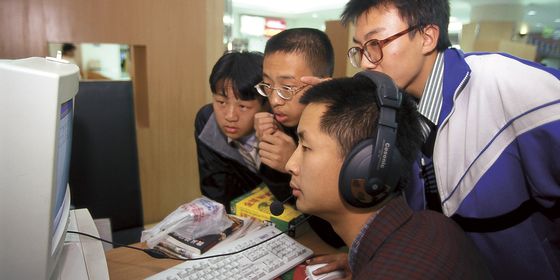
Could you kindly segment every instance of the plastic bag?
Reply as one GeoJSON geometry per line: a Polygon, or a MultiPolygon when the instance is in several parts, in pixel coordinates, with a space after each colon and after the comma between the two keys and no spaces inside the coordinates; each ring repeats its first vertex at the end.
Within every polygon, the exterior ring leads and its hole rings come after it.
{"type": "Polygon", "coordinates": [[[142,232],[141,241],[146,241],[149,248],[153,248],[170,233],[176,233],[187,239],[193,239],[210,234],[219,234],[232,225],[232,221],[228,217],[223,205],[210,199],[205,197],[201,197],[190,202],[182,205],[170,214],[162,221],[152,228],[142,232]]]}

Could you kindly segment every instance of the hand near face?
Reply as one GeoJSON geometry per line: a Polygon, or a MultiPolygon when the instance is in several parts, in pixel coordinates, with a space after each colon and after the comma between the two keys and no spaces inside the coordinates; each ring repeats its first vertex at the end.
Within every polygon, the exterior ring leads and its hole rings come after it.
{"type": "MultiPolygon", "coordinates": [[[[264,133],[260,139],[259,146],[259,155],[262,163],[276,170],[284,173],[288,173],[285,168],[286,164],[291,156],[295,150],[297,146],[294,140],[287,134],[280,130],[277,130],[272,133],[264,133]]],[[[270,129],[266,131],[270,131],[270,129]]]]}
{"type": "Polygon", "coordinates": [[[256,136],[259,140],[260,142],[261,140],[263,135],[266,134],[271,134],[275,132],[279,127],[275,120],[274,119],[274,115],[270,113],[266,112],[259,112],[261,113],[256,113],[254,117],[254,125],[256,136]]]}
{"type": "Polygon", "coordinates": [[[307,265],[312,265],[326,263],[326,265],[312,272],[316,275],[327,273],[332,271],[341,270],[345,272],[345,278],[342,278],[348,280],[352,278],[352,276],[348,262],[348,253],[339,253],[337,254],[332,254],[315,257],[306,261],[307,265]]]}
{"type": "Polygon", "coordinates": [[[301,81],[306,84],[309,85],[313,86],[318,84],[332,79],[333,78],[321,78],[313,76],[304,76],[300,78],[300,82],[301,81]]]}

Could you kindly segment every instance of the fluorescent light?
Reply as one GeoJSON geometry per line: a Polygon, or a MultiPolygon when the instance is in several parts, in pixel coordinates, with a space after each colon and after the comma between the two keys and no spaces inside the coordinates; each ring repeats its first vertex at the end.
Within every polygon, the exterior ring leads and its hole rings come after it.
{"type": "Polygon", "coordinates": [[[232,25],[234,22],[234,18],[229,15],[224,15],[223,18],[223,24],[226,25],[232,25]]]}
{"type": "Polygon", "coordinates": [[[451,33],[460,33],[462,30],[463,24],[459,21],[452,21],[454,22],[450,22],[448,26],[448,32],[451,33]]]}
{"type": "Polygon", "coordinates": [[[247,35],[257,36],[261,36],[264,34],[265,24],[265,18],[263,17],[255,16],[241,15],[241,19],[240,32],[247,35]]]}
{"type": "Polygon", "coordinates": [[[520,27],[519,32],[520,35],[524,35],[528,34],[529,30],[529,28],[527,24],[523,23],[520,27]]]}
{"type": "Polygon", "coordinates": [[[533,16],[537,14],[537,12],[533,10],[532,10],[527,13],[529,16],[533,16]]]}

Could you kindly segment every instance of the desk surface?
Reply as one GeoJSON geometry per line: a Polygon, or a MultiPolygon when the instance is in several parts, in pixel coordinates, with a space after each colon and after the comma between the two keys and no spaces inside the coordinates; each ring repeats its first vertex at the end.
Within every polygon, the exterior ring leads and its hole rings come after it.
{"type": "MultiPolygon", "coordinates": [[[[114,280],[125,279],[142,279],[162,271],[166,269],[181,263],[181,261],[166,259],[155,259],[140,251],[121,247],[107,251],[106,256],[110,279],[114,280]]],[[[296,240],[313,250],[315,255],[320,255],[340,252],[322,241],[312,230],[309,230],[296,239],[296,240]]],[[[145,248],[145,243],[139,243],[134,245],[145,248]]]]}

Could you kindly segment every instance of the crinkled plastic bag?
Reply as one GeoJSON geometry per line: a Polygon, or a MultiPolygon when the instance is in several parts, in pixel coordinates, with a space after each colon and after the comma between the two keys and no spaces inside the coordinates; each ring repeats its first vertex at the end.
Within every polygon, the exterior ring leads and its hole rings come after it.
{"type": "Polygon", "coordinates": [[[205,197],[201,197],[180,206],[154,227],[142,232],[141,241],[146,241],[149,248],[153,248],[170,233],[174,232],[188,239],[193,239],[210,234],[219,234],[232,225],[232,221],[228,217],[223,205],[210,199],[205,197]]]}

